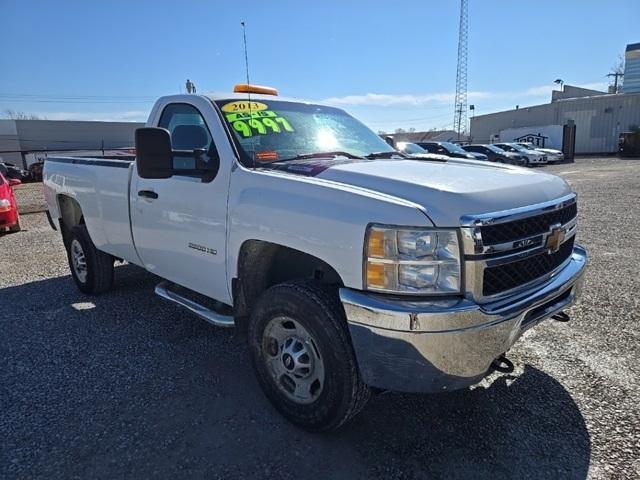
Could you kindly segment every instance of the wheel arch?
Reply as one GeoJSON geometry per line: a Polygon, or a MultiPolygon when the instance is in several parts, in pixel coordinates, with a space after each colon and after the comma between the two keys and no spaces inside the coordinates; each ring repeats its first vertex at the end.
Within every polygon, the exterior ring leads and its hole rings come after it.
{"type": "Polygon", "coordinates": [[[81,206],[75,198],[64,194],[59,194],[56,198],[58,206],[60,230],[66,246],[69,235],[69,233],[74,226],[85,224],[84,217],[81,206]]]}
{"type": "Polygon", "coordinates": [[[322,284],[344,286],[344,282],[334,267],[323,260],[313,255],[279,244],[261,240],[245,240],[240,248],[237,265],[237,274],[232,280],[232,291],[234,302],[234,313],[236,317],[236,325],[241,329],[245,330],[247,319],[260,296],[264,291],[273,286],[288,281],[302,279],[314,280],[322,284]]]}

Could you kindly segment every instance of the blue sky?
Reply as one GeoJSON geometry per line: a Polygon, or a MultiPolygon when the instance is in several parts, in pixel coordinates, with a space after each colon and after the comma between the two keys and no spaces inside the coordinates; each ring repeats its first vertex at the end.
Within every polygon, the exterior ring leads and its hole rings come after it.
{"type": "MultiPolygon", "coordinates": [[[[246,20],[252,82],[277,87],[283,95],[329,101],[348,110],[376,130],[450,128],[453,119],[459,4],[458,0],[440,1],[255,1],[231,2],[195,0],[167,1],[56,1],[0,0],[0,45],[0,116],[6,108],[58,119],[144,120],[157,96],[181,92],[187,77],[193,80],[200,91],[228,91],[245,77],[240,21],[246,20]]],[[[606,88],[606,76],[628,43],[640,42],[640,1],[548,0],[469,0],[468,102],[476,105],[476,114],[548,102],[554,79],[561,78],[569,84],[606,88]]]]}

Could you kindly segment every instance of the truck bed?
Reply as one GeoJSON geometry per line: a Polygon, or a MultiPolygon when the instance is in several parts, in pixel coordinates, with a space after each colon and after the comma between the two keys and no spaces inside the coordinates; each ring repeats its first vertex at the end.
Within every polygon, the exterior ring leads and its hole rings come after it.
{"type": "Polygon", "coordinates": [[[141,264],[135,251],[130,224],[130,182],[134,164],[134,157],[127,158],[89,157],[77,157],[51,156],[45,162],[43,177],[45,196],[50,209],[52,218],[56,219],[60,217],[58,196],[65,195],[74,199],[81,205],[85,223],[93,241],[98,248],[119,258],[127,260],[133,263],[141,264]]]}

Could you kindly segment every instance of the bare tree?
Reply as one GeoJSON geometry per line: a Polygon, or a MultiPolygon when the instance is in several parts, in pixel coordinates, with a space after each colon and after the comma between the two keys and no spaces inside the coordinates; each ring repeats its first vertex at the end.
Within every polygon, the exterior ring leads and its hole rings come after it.
{"type": "Polygon", "coordinates": [[[623,74],[624,72],[625,60],[623,55],[619,53],[617,61],[614,64],[611,69],[612,73],[616,73],[623,74]]]}
{"type": "Polygon", "coordinates": [[[619,55],[617,60],[611,68],[611,72],[607,75],[611,80],[610,90],[613,93],[618,93],[619,87],[619,78],[623,77],[624,73],[624,57],[621,55],[619,55]]]}
{"type": "Polygon", "coordinates": [[[396,128],[395,131],[395,133],[405,133],[405,130],[402,128],[396,128]]]}
{"type": "Polygon", "coordinates": [[[5,118],[13,120],[37,120],[44,119],[34,114],[28,114],[24,112],[18,111],[11,109],[5,109],[4,114],[5,118]]]}

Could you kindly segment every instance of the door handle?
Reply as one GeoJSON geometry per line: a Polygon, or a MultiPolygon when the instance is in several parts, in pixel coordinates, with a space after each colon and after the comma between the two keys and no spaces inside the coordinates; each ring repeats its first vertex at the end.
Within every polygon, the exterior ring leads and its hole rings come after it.
{"type": "Polygon", "coordinates": [[[157,199],[159,195],[155,192],[150,190],[140,190],[142,191],[138,191],[138,196],[150,199],[157,199]]]}

